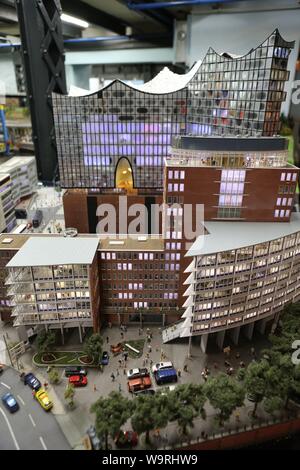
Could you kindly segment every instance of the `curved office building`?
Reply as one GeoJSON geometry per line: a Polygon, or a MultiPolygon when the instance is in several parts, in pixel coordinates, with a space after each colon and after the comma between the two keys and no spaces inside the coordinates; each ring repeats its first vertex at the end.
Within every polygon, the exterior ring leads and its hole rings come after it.
{"type": "Polygon", "coordinates": [[[194,335],[204,335],[238,327],[261,320],[272,319],[281,312],[286,304],[300,300],[300,213],[293,213],[290,223],[238,222],[232,224],[225,222],[205,222],[206,234],[196,240],[186,255],[191,261],[185,272],[188,276],[185,282],[187,288],[184,294],[186,300],[184,304],[185,310],[181,322],[164,330],[164,340],[168,341],[177,337],[184,337],[194,335]]]}

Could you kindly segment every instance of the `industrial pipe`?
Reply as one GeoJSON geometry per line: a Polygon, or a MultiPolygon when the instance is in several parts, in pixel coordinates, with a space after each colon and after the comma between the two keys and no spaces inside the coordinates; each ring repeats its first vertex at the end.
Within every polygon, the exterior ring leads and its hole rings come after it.
{"type": "Polygon", "coordinates": [[[87,38],[75,38],[64,40],[64,44],[83,44],[103,42],[108,41],[106,42],[113,41],[129,41],[134,40],[145,41],[153,39],[159,39],[168,38],[172,35],[164,32],[160,34],[155,34],[135,35],[129,36],[125,35],[111,36],[103,36],[87,38]]]}
{"type": "MultiPolygon", "coordinates": [[[[131,36],[124,35],[112,36],[104,36],[85,38],[76,38],[68,39],[64,40],[64,44],[68,45],[69,44],[84,44],[114,41],[127,41],[134,40],[145,41],[153,39],[159,39],[168,38],[172,35],[164,32],[160,34],[133,35],[131,36]]],[[[0,43],[0,48],[17,48],[21,47],[21,43],[0,43]]]]}
{"type": "Polygon", "coordinates": [[[158,2],[138,3],[134,3],[130,1],[126,4],[129,9],[142,11],[143,10],[149,10],[167,8],[172,8],[190,6],[196,6],[209,4],[226,3],[231,3],[235,2],[244,1],[244,0],[188,0],[173,0],[169,2],[168,1],[158,2]]]}

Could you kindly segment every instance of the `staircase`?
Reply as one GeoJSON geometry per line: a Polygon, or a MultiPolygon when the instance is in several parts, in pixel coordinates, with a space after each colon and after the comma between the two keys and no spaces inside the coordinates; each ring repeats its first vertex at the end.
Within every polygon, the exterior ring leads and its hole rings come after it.
{"type": "Polygon", "coordinates": [[[183,325],[184,321],[179,320],[181,321],[177,323],[175,323],[165,328],[162,333],[162,339],[163,343],[168,343],[168,342],[180,337],[182,332],[183,332],[183,325]]]}

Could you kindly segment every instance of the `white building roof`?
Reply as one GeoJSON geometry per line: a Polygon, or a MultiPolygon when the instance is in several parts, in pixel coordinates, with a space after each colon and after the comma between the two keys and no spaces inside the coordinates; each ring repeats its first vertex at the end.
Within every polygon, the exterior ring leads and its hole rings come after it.
{"type": "Polygon", "coordinates": [[[71,264],[91,264],[96,253],[99,241],[99,237],[76,237],[72,238],[68,237],[35,237],[29,238],[7,265],[7,267],[47,266],[71,264]]]}
{"type": "MultiPolygon", "coordinates": [[[[201,64],[201,60],[196,62],[193,66],[187,73],[183,74],[178,74],[171,71],[168,67],[164,67],[154,78],[147,82],[143,84],[139,85],[129,84],[131,85],[125,84],[128,86],[139,91],[148,93],[157,94],[162,94],[175,92],[184,88],[194,76],[197,72],[201,64]]],[[[95,93],[75,86],[71,86],[69,92],[68,96],[72,96],[74,97],[91,95],[95,93]]],[[[102,88],[106,88],[113,84],[114,80],[104,87],[102,88]]]]}
{"type": "Polygon", "coordinates": [[[191,256],[204,255],[224,251],[234,250],[240,248],[266,242],[290,235],[291,234],[300,231],[300,213],[292,213],[290,222],[227,222],[205,222],[205,227],[209,233],[203,236],[199,236],[188,251],[186,256],[191,256]]]}

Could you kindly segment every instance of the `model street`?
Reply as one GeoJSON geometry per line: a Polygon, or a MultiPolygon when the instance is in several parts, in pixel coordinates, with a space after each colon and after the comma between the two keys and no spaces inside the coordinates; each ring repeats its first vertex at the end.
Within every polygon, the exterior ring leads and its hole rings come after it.
{"type": "Polygon", "coordinates": [[[10,368],[6,368],[0,377],[0,394],[1,398],[6,392],[11,392],[19,403],[20,408],[17,412],[12,414],[0,402],[0,450],[53,450],[57,449],[66,450],[71,449],[55,418],[51,412],[44,411],[32,395],[32,390],[21,381],[17,372],[10,368]]]}

